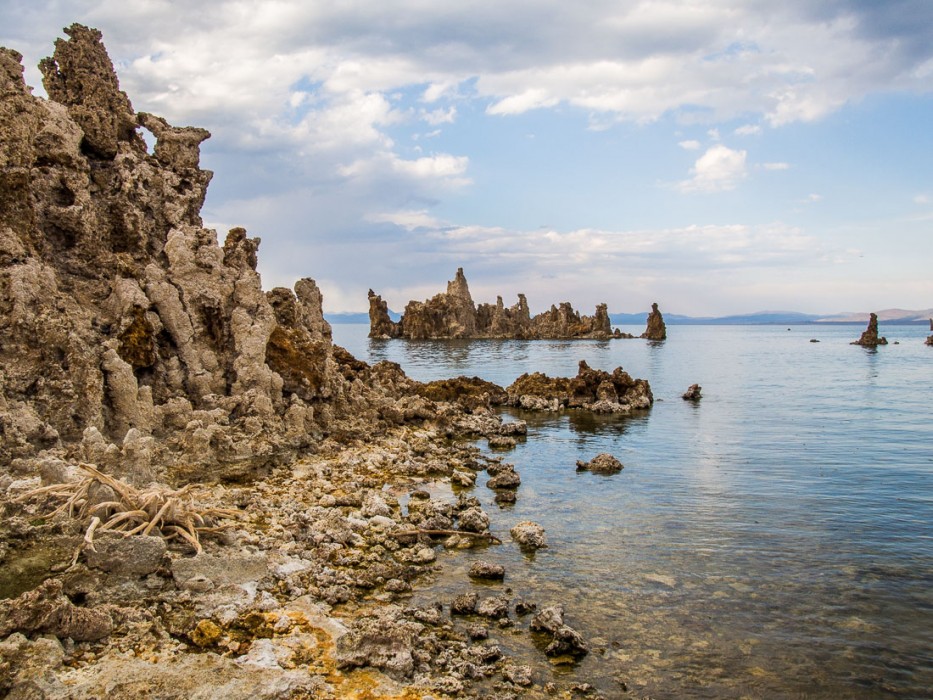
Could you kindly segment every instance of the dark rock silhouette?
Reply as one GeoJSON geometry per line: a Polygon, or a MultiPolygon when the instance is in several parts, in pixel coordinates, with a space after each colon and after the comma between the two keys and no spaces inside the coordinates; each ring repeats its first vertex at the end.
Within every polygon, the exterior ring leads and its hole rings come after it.
{"type": "Polygon", "coordinates": [[[654,340],[658,341],[666,339],[666,326],[657,303],[652,303],[652,310],[647,318],[646,330],[640,337],[644,339],[654,340]]]}
{"type": "Polygon", "coordinates": [[[866,347],[876,347],[880,345],[887,345],[888,343],[885,337],[879,337],[878,332],[878,321],[877,314],[871,313],[867,328],[861,335],[859,339],[850,344],[859,345],[866,347]]]}
{"type": "Polygon", "coordinates": [[[594,316],[581,316],[567,301],[538,315],[531,316],[525,295],[519,294],[517,303],[506,309],[500,296],[495,305],[485,304],[475,305],[462,269],[458,268],[454,280],[448,282],[447,291],[423,302],[409,301],[399,322],[393,322],[389,316],[387,303],[370,289],[369,294],[370,338],[442,339],[570,339],[577,338],[598,339],[621,338],[623,333],[612,329],[606,304],[598,304],[594,316]]]}

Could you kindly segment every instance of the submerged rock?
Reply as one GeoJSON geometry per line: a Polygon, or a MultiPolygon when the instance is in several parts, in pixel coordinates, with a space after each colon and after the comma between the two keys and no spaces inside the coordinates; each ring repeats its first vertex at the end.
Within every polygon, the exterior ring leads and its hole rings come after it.
{"type": "Polygon", "coordinates": [[[369,294],[370,338],[438,339],[449,338],[508,338],[532,340],[541,339],[571,339],[575,338],[606,339],[623,337],[620,331],[612,329],[606,304],[598,304],[594,316],[582,316],[566,301],[532,318],[525,296],[519,293],[515,306],[506,308],[500,296],[495,304],[474,304],[463,270],[459,267],[453,280],[448,282],[446,293],[439,294],[424,302],[410,301],[398,323],[391,320],[386,302],[370,289],[369,294]]]}

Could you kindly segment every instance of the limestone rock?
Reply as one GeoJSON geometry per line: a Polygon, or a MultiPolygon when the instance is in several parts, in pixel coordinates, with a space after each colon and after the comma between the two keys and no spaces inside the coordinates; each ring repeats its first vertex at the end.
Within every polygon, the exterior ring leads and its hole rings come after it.
{"type": "Polygon", "coordinates": [[[622,463],[612,455],[607,453],[601,453],[588,462],[580,460],[577,461],[577,471],[590,471],[595,474],[611,475],[619,472],[624,468],[622,463]]]}
{"type": "Polygon", "coordinates": [[[682,396],[682,397],[685,400],[699,401],[702,397],[701,391],[702,387],[698,384],[692,384],[682,396]]]}
{"type": "MultiPolygon", "coordinates": [[[[233,227],[220,246],[217,232],[203,227],[200,212],[212,174],[199,167],[200,144],[211,135],[201,128],[173,126],[157,115],[136,112],[122,90],[98,31],[75,23],[41,66],[49,100],[34,97],[24,83],[20,53],[0,49],[0,415],[0,465],[54,451],[59,456],[89,461],[138,486],[152,481],[244,480],[287,461],[334,429],[375,431],[398,423],[436,419],[437,406],[410,393],[415,384],[390,362],[372,368],[333,346],[318,287],[310,278],[264,293],[256,268],[259,240],[233,227]],[[141,128],[155,136],[154,152],[148,153],[141,128]]],[[[466,311],[469,293],[464,283],[451,284],[450,295],[466,311]]]]}
{"type": "Polygon", "coordinates": [[[573,378],[551,378],[540,372],[522,374],[508,388],[508,404],[532,410],[558,410],[562,408],[581,408],[602,412],[616,412],[623,413],[638,409],[648,409],[653,403],[653,396],[647,380],[633,378],[619,366],[611,374],[601,370],[592,370],[585,361],[580,361],[577,376],[573,378]]]}
{"type": "Polygon", "coordinates": [[[880,345],[887,345],[887,340],[884,336],[879,337],[878,330],[878,319],[877,314],[871,312],[869,321],[866,329],[861,335],[859,339],[850,344],[859,345],[866,347],[876,347],[880,345]]]}
{"type": "Polygon", "coordinates": [[[14,632],[50,634],[62,639],[70,638],[76,641],[93,641],[101,639],[111,633],[113,625],[110,615],[101,610],[77,607],[64,595],[61,581],[54,579],[48,579],[37,588],[21,595],[18,599],[0,601],[0,639],[14,632]]]}
{"type": "Polygon", "coordinates": [[[547,542],[544,528],[539,524],[529,521],[522,521],[515,525],[510,531],[511,536],[519,545],[523,550],[534,550],[547,547],[547,542]]]}
{"type": "Polygon", "coordinates": [[[647,318],[647,322],[646,329],[640,337],[645,339],[659,341],[666,339],[666,326],[657,303],[652,303],[652,310],[647,318]]]}
{"type": "Polygon", "coordinates": [[[447,338],[476,338],[557,339],[582,338],[605,339],[622,337],[621,332],[612,329],[606,304],[598,305],[594,316],[582,316],[566,301],[532,318],[525,296],[519,293],[517,303],[510,308],[505,308],[501,295],[495,305],[486,303],[476,305],[473,300],[462,268],[458,268],[454,280],[449,281],[446,293],[439,294],[424,302],[410,301],[398,323],[391,320],[386,302],[370,289],[369,294],[370,338],[438,339],[447,338]]]}

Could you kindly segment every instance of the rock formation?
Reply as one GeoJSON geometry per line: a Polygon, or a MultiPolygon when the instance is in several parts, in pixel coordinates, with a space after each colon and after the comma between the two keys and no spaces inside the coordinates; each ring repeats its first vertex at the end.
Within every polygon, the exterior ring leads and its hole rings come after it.
{"type": "Polygon", "coordinates": [[[851,344],[856,345],[860,345],[864,347],[876,347],[880,345],[887,345],[888,342],[884,336],[879,337],[878,332],[878,319],[877,314],[871,313],[867,328],[861,335],[857,341],[853,341],[851,344]]]}
{"type": "Polygon", "coordinates": [[[369,293],[370,338],[445,339],[606,339],[624,337],[620,331],[612,329],[606,304],[598,305],[594,316],[582,316],[566,301],[532,318],[525,295],[519,294],[517,303],[509,308],[504,307],[502,298],[498,297],[495,305],[484,303],[477,306],[473,300],[462,268],[458,268],[454,280],[448,282],[447,291],[423,302],[409,301],[399,322],[393,322],[389,317],[387,303],[370,289],[369,293]]]}
{"type": "Polygon", "coordinates": [[[691,384],[682,396],[683,400],[699,401],[702,397],[701,391],[702,387],[698,384],[691,384]]]}
{"type": "Polygon", "coordinates": [[[7,464],[38,454],[73,455],[140,484],[158,478],[243,478],[256,470],[284,462],[344,421],[372,428],[402,420],[405,412],[393,409],[398,386],[410,384],[396,365],[371,369],[332,345],[330,328],[323,318],[320,291],[311,279],[264,293],[256,269],[259,240],[234,227],[220,247],[215,231],[204,228],[199,214],[212,173],[198,168],[199,144],[210,136],[202,129],[172,126],[158,116],[135,112],[119,84],[98,31],[74,24],[41,65],[49,100],[35,98],[24,83],[20,54],[7,48],[0,51],[0,417],[0,462],[7,464]],[[139,130],[148,129],[157,140],[150,154],[139,130]]]}
{"type": "Polygon", "coordinates": [[[646,330],[640,337],[644,339],[659,341],[666,339],[666,326],[657,303],[652,303],[652,310],[647,318],[646,330]]]}
{"type": "Polygon", "coordinates": [[[641,379],[634,379],[619,366],[611,373],[590,368],[585,361],[580,361],[577,376],[572,378],[551,378],[540,372],[522,374],[507,389],[508,405],[531,410],[560,410],[566,408],[581,408],[600,413],[627,413],[634,410],[651,408],[653,397],[648,381],[641,379]]]}
{"type": "MultiPolygon", "coordinates": [[[[528,430],[519,420],[504,424],[491,407],[510,402],[528,407],[575,406],[619,411],[650,406],[650,387],[619,369],[610,374],[581,366],[577,379],[528,378],[507,390],[475,377],[421,384],[387,361],[369,367],[332,342],[318,287],[309,279],[264,293],[256,269],[259,240],[233,228],[221,246],[199,216],[211,173],[199,168],[199,146],[210,134],[134,111],[117,80],[98,31],[74,24],[41,66],[49,101],[34,97],[25,85],[18,52],[0,49],[0,599],[0,697],[86,698],[195,697],[232,699],[285,697],[430,697],[459,695],[469,679],[491,678],[508,670],[499,648],[465,644],[436,609],[411,606],[411,585],[435,566],[433,533],[458,528],[443,544],[452,548],[497,541],[477,498],[461,498],[456,506],[412,492],[406,513],[386,483],[451,479],[469,488],[486,466],[498,502],[513,501],[521,480],[514,468],[449,438],[469,434],[511,438],[528,430]],[[378,599],[378,612],[335,619],[327,607],[349,602],[359,612],[378,599]],[[157,138],[152,154],[138,132],[144,127],[157,138]],[[469,666],[470,678],[448,674],[469,666]]],[[[449,288],[450,326],[465,333],[477,322],[465,281],[457,279],[449,288]]],[[[553,633],[564,654],[567,632],[553,633]]],[[[500,605],[477,606],[499,616],[500,605]]]]}

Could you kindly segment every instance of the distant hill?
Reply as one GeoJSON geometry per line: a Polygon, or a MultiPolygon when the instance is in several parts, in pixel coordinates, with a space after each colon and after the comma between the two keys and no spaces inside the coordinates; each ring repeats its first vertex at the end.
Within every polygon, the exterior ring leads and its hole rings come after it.
{"type": "MultiPolygon", "coordinates": [[[[918,310],[886,309],[876,312],[880,322],[892,324],[928,323],[933,316],[933,309],[918,310]]],[[[869,316],[869,312],[850,312],[817,318],[817,322],[826,323],[867,323],[869,316]]]]}

